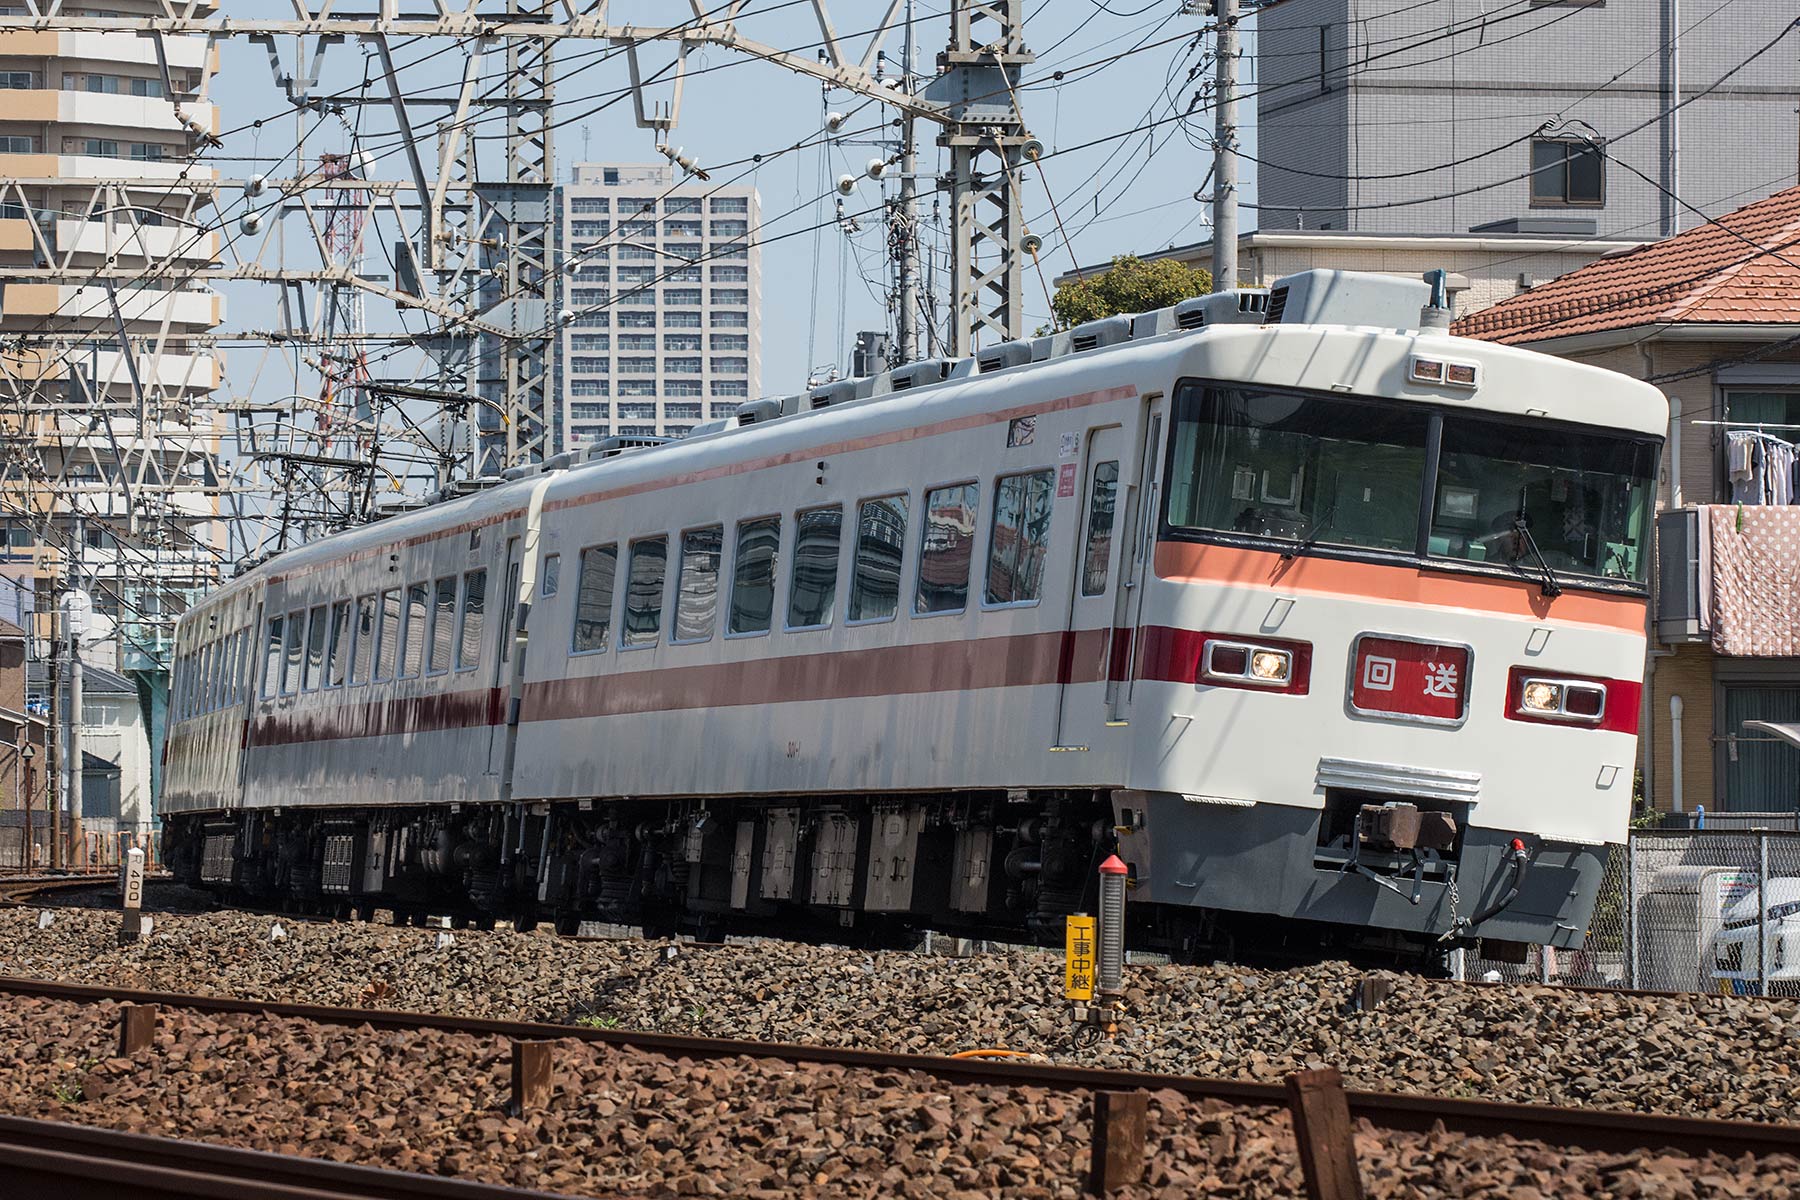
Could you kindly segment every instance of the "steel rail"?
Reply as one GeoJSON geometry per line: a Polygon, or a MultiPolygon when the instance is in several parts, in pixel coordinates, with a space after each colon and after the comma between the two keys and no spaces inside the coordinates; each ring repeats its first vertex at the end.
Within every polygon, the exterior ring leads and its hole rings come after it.
{"type": "Polygon", "coordinates": [[[137,1200],[508,1200],[563,1200],[563,1194],[470,1182],[456,1179],[146,1135],[52,1121],[0,1116],[0,1177],[5,1179],[7,1196],[55,1196],[59,1200],[114,1200],[125,1195],[137,1200]]]}
{"type": "MultiPolygon", "coordinates": [[[[1242,1106],[1287,1108],[1290,1100],[1283,1084],[993,1059],[966,1059],[825,1046],[811,1046],[378,1009],[331,1007],[0,977],[0,994],[88,1003],[112,1001],[216,1013],[235,1013],[336,1025],[402,1031],[442,1031],[521,1040],[575,1040],[689,1059],[762,1058],[794,1063],[835,1065],[880,1072],[912,1071],[963,1085],[1032,1086],[1061,1091],[1171,1091],[1191,1099],[1215,1099],[1242,1106]]],[[[1693,1155],[1800,1155],[1800,1127],[1600,1109],[1586,1109],[1392,1092],[1348,1091],[1351,1114],[1388,1130],[1427,1131],[1438,1125],[1474,1137],[1510,1136],[1589,1151],[1622,1152],[1662,1149],[1693,1155]]]]}

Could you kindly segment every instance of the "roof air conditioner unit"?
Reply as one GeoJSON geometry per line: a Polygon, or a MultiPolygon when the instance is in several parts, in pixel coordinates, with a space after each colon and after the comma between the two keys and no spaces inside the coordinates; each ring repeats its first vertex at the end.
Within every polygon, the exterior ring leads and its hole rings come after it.
{"type": "Polygon", "coordinates": [[[1265,323],[1342,325],[1404,330],[1418,330],[1421,309],[1430,299],[1431,289],[1424,281],[1366,272],[1314,269],[1275,280],[1270,296],[1265,323]]]}

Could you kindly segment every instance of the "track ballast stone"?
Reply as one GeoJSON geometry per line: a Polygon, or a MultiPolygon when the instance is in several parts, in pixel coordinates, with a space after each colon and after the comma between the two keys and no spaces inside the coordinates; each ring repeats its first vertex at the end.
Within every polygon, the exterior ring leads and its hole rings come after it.
{"type": "Polygon", "coordinates": [[[1360,972],[1336,963],[1280,972],[1173,966],[1128,968],[1129,1026],[1115,1043],[1074,1051],[1057,956],[1016,951],[961,959],[902,952],[875,953],[775,942],[707,949],[654,941],[570,941],[542,933],[457,931],[443,947],[437,930],[291,921],[239,913],[161,914],[148,943],[119,945],[117,913],[64,908],[41,930],[36,909],[0,910],[0,973],[82,983],[333,1005],[361,1004],[399,1009],[935,1054],[994,1047],[1032,1051],[1078,1065],[1270,1081],[1311,1066],[1337,1065],[1349,1087],[1761,1121],[1792,1122],[1800,1108],[1800,1002],[1782,999],[1607,995],[1528,985],[1473,987],[1398,975],[1392,996],[1371,1012],[1350,1012],[1347,1001],[1360,972]],[[269,940],[278,922],[287,936],[269,940]]]}

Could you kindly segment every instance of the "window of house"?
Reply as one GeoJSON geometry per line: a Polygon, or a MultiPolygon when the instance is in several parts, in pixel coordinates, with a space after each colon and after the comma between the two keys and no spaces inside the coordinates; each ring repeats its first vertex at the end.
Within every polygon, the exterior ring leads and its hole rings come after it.
{"type": "Polygon", "coordinates": [[[730,613],[728,631],[733,634],[762,633],[770,629],[773,609],[775,578],[780,537],[780,516],[771,516],[740,522],[737,529],[730,613]]]}
{"type": "Polygon", "coordinates": [[[608,641],[616,575],[617,548],[613,545],[586,548],[581,552],[576,614],[571,650],[577,653],[605,649],[608,641]]]}
{"type": "Polygon", "coordinates": [[[285,637],[281,681],[281,694],[290,695],[299,690],[305,633],[306,615],[304,609],[288,613],[285,629],[285,637]]]}
{"type": "Polygon", "coordinates": [[[1091,479],[1082,575],[1082,594],[1089,596],[1101,595],[1106,591],[1108,566],[1111,552],[1119,464],[1116,459],[1095,463],[1091,479]]]}
{"type": "Polygon", "coordinates": [[[457,581],[454,575],[435,580],[433,611],[427,666],[428,671],[435,673],[448,669],[454,640],[453,629],[456,613],[457,581]]]}
{"type": "Polygon", "coordinates": [[[667,536],[658,536],[631,542],[622,642],[625,647],[654,646],[660,635],[667,553],[667,536]]]}
{"type": "Polygon", "coordinates": [[[381,682],[392,677],[398,662],[403,610],[400,589],[388,589],[381,594],[381,607],[378,615],[379,629],[376,644],[373,679],[381,682]]]}
{"type": "Polygon", "coordinates": [[[412,678],[420,673],[428,636],[428,614],[430,610],[430,596],[427,584],[421,582],[410,585],[407,590],[405,619],[401,631],[401,678],[412,678]]]}
{"type": "Polygon", "coordinates": [[[975,482],[930,489],[925,495],[919,567],[914,612],[924,614],[961,611],[966,607],[976,523],[979,488],[975,482]]]}
{"type": "Polygon", "coordinates": [[[458,669],[470,669],[479,665],[485,621],[487,570],[479,569],[465,573],[464,578],[456,663],[458,669]]]}
{"type": "Polygon", "coordinates": [[[37,73],[30,71],[14,70],[0,71],[0,89],[36,90],[39,86],[37,73]]]}
{"type": "Polygon", "coordinates": [[[722,525],[684,532],[672,641],[695,642],[711,639],[716,623],[718,604],[718,581],[723,544],[722,525]]]}
{"type": "Polygon", "coordinates": [[[349,600],[341,600],[333,603],[328,646],[328,668],[325,678],[325,687],[342,687],[347,682],[351,640],[350,621],[351,609],[349,600]]]}
{"type": "Polygon", "coordinates": [[[352,686],[361,685],[369,680],[371,661],[375,652],[374,635],[377,617],[376,599],[372,594],[358,597],[350,656],[349,681],[352,686]]]}
{"type": "Polygon", "coordinates": [[[985,596],[988,604],[1011,604],[1035,602],[1041,594],[1044,560],[1048,548],[1053,496],[1053,470],[1043,470],[1002,477],[996,483],[985,596]]]}
{"type": "Polygon", "coordinates": [[[748,313],[731,311],[713,311],[709,317],[709,325],[714,328],[748,328],[748,313]]]}
{"type": "Polygon", "coordinates": [[[748,213],[748,196],[713,196],[709,202],[710,211],[714,213],[748,213]]]}
{"type": "Polygon", "coordinates": [[[674,352],[689,352],[701,350],[701,338],[699,334],[683,333],[685,334],[665,334],[663,347],[665,351],[674,352]]]}
{"type": "Polygon", "coordinates": [[[859,508],[856,546],[851,591],[847,615],[850,621],[886,620],[897,613],[909,497],[902,495],[863,501],[859,508]]]}
{"type": "Polygon", "coordinates": [[[1601,206],[1604,202],[1604,155],[1601,149],[1585,141],[1557,139],[1533,139],[1531,143],[1532,168],[1531,201],[1534,205],[1561,206],[1601,206]]]}
{"type": "Polygon", "coordinates": [[[835,596],[843,511],[841,504],[799,512],[796,518],[796,533],[787,622],[789,628],[815,628],[829,625],[835,596]]]}

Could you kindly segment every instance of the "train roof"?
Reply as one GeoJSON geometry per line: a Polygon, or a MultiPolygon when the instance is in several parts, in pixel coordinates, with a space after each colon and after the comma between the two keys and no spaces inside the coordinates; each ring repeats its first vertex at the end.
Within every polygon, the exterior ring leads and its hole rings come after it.
{"type": "Polygon", "coordinates": [[[1204,378],[1350,394],[1373,394],[1661,436],[1667,429],[1668,401],[1655,388],[1620,374],[1522,349],[1451,336],[1426,284],[1394,277],[1321,270],[1281,279],[1269,291],[1246,289],[1196,298],[1153,312],[1105,318],[1069,330],[989,347],[966,359],[924,359],[873,376],[828,384],[798,395],[755,399],[740,406],[734,418],[699,426],[686,439],[614,438],[439,495],[423,506],[285,552],[224,585],[208,599],[221,598],[259,576],[291,573],[359,549],[397,543],[456,524],[481,524],[522,509],[547,473],[546,503],[629,487],[636,482],[834,442],[850,430],[877,433],[917,426],[956,408],[997,409],[1124,384],[1204,378]]]}

